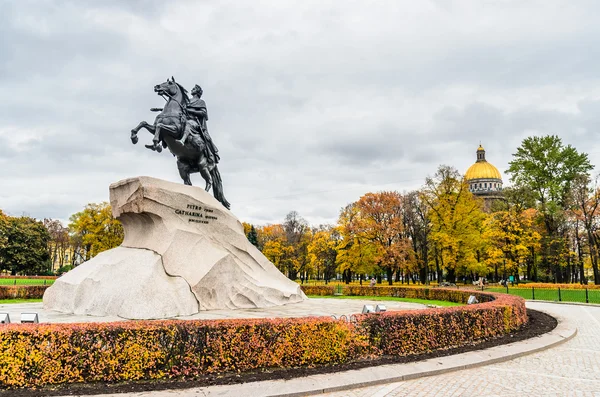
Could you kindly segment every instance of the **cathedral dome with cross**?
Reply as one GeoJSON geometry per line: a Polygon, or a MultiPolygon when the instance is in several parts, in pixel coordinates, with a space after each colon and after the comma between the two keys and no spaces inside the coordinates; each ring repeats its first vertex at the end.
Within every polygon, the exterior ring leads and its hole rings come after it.
{"type": "Polygon", "coordinates": [[[502,186],[503,184],[501,175],[497,168],[486,160],[485,155],[485,150],[480,144],[476,152],[477,158],[476,162],[468,168],[465,174],[465,179],[469,186],[470,191],[474,194],[486,198],[491,198],[501,196],[502,186]]]}

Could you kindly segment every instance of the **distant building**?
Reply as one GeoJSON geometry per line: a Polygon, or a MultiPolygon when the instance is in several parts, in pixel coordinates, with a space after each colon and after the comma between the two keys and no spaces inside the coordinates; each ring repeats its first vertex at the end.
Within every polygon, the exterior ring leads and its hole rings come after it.
{"type": "Polygon", "coordinates": [[[465,174],[465,181],[468,183],[470,191],[477,196],[483,198],[485,201],[485,207],[489,209],[492,201],[503,198],[502,191],[503,184],[501,175],[497,168],[486,160],[485,155],[485,150],[480,144],[476,152],[477,158],[475,163],[469,167],[465,174]]]}

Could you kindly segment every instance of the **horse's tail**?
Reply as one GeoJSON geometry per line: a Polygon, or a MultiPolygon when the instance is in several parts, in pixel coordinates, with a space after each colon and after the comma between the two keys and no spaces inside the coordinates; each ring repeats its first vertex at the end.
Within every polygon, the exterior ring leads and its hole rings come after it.
{"type": "Polygon", "coordinates": [[[220,202],[228,209],[230,209],[230,203],[226,199],[224,195],[221,177],[217,165],[215,165],[211,172],[211,176],[213,184],[213,193],[215,198],[220,202]]]}

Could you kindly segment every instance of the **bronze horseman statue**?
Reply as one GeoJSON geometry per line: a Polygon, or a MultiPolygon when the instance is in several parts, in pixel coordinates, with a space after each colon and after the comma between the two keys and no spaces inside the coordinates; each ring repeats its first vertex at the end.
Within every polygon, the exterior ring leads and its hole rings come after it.
{"type": "Polygon", "coordinates": [[[165,82],[154,87],[154,91],[167,101],[164,108],[152,108],[151,111],[159,111],[153,126],[142,120],[136,128],[131,130],[131,138],[133,145],[138,142],[137,132],[143,127],[154,135],[152,144],[145,147],[161,153],[162,148],[169,148],[172,154],[177,157],[177,164],[180,175],[186,185],[191,185],[190,174],[198,171],[206,182],[205,190],[208,191],[213,188],[214,197],[229,209],[230,205],[224,196],[221,178],[217,165],[219,158],[218,151],[208,132],[206,122],[208,118],[205,101],[201,97],[203,92],[201,87],[197,85],[192,89],[192,99],[189,98],[185,89],[172,77],[165,82]]]}

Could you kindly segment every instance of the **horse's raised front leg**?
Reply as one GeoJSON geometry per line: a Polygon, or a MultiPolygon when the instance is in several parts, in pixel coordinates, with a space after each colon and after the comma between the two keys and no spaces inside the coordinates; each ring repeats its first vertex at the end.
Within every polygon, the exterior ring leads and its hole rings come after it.
{"type": "Polygon", "coordinates": [[[138,126],[131,130],[131,140],[133,144],[137,144],[138,140],[137,134],[141,128],[144,128],[153,134],[155,129],[154,125],[149,124],[145,121],[141,121],[138,125],[138,126]]]}
{"type": "Polygon", "coordinates": [[[155,126],[153,126],[153,131],[148,130],[154,134],[153,140],[153,144],[149,145],[145,145],[146,148],[156,151],[160,153],[162,150],[162,148],[160,144],[160,138],[162,123],[161,125],[160,123],[155,126]]]}

